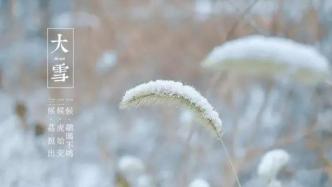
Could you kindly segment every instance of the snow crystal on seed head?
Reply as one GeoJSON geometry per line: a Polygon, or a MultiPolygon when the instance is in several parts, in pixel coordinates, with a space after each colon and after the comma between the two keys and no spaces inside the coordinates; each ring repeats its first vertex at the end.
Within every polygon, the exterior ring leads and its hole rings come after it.
{"type": "Polygon", "coordinates": [[[180,82],[178,82],[167,80],[159,80],[155,81],[151,81],[147,83],[141,84],[131,89],[126,92],[120,105],[125,107],[130,104],[137,99],[139,100],[140,97],[147,96],[153,94],[159,96],[169,96],[177,98],[183,98],[190,102],[190,104],[199,109],[199,113],[203,116],[204,119],[211,121],[218,136],[221,135],[221,131],[222,123],[217,112],[215,112],[213,108],[205,98],[191,86],[184,85],[180,82]]]}

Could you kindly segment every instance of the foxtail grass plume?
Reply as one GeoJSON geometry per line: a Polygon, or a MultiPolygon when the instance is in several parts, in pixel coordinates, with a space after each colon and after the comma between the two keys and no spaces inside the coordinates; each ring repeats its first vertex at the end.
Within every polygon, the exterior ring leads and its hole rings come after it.
{"type": "Polygon", "coordinates": [[[259,177],[270,183],[276,180],[276,177],[279,172],[282,168],[286,166],[289,161],[290,157],[288,153],[284,150],[280,149],[276,149],[266,153],[263,157],[259,165],[258,169],[258,173],[259,177]]]}
{"type": "Polygon", "coordinates": [[[218,114],[204,97],[191,86],[184,85],[180,82],[178,82],[167,80],[159,80],[155,81],[151,81],[147,83],[141,84],[127,91],[124,96],[120,104],[120,108],[124,108],[137,107],[144,105],[159,104],[167,104],[171,103],[176,104],[181,104],[187,108],[195,113],[198,119],[202,120],[204,125],[210,130],[218,137],[221,138],[222,134],[222,122],[220,119],[218,114]]]}
{"type": "Polygon", "coordinates": [[[317,50],[310,46],[298,43],[289,39],[283,38],[254,35],[255,36],[249,36],[224,43],[224,44],[213,49],[213,50],[202,63],[202,66],[209,69],[225,70],[241,74],[245,74],[262,75],[267,77],[277,75],[291,74],[290,75],[297,80],[310,83],[319,82],[328,78],[329,74],[329,63],[326,57],[320,54],[317,50]]]}

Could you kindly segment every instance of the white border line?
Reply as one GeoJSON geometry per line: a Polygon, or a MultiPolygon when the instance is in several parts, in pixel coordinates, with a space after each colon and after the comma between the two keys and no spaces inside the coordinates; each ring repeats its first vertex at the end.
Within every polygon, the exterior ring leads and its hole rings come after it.
{"type": "Polygon", "coordinates": [[[47,28],[47,88],[49,88],[49,74],[48,76],[49,66],[48,68],[49,61],[48,58],[49,60],[48,55],[49,57],[48,47],[49,43],[48,36],[48,32],[49,28],[47,28]]]}
{"type": "Polygon", "coordinates": [[[73,70],[72,81],[72,88],[74,88],[75,83],[74,79],[75,81],[75,40],[74,33],[75,29],[73,27],[72,30],[72,35],[73,39],[72,43],[73,49],[72,60],[73,58],[72,65],[73,70]]]}

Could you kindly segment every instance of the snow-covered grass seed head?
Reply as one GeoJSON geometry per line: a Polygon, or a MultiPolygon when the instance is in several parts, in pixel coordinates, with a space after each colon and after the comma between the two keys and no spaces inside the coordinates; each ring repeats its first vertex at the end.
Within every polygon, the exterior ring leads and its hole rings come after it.
{"type": "Polygon", "coordinates": [[[141,84],[127,91],[124,96],[120,104],[120,108],[124,108],[137,107],[144,105],[157,104],[180,104],[184,106],[195,113],[197,117],[201,120],[206,127],[213,132],[219,139],[222,135],[222,122],[220,119],[218,114],[204,97],[191,86],[184,85],[180,82],[178,82],[167,80],[158,80],[156,81],[150,81],[150,82],[141,84]]]}
{"type": "Polygon", "coordinates": [[[263,157],[259,165],[258,170],[258,175],[263,179],[269,182],[275,180],[277,175],[282,168],[286,166],[289,161],[290,157],[288,153],[284,150],[280,149],[276,149],[266,153],[263,157]]]}
{"type": "Polygon", "coordinates": [[[271,76],[289,74],[297,80],[305,82],[318,82],[325,79],[329,76],[329,64],[327,59],[311,46],[301,44],[286,38],[268,37],[255,35],[253,36],[249,36],[224,43],[224,44],[215,48],[206,58],[203,62],[201,66],[211,69],[225,70],[240,74],[262,75],[269,78],[271,76]]]}

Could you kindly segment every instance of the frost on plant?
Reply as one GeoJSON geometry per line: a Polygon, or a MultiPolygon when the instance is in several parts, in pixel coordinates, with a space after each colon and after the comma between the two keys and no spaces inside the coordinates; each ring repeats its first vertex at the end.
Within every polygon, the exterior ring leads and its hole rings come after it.
{"type": "Polygon", "coordinates": [[[277,149],[268,152],[264,155],[259,165],[258,169],[258,173],[259,177],[269,182],[272,182],[276,180],[276,177],[278,173],[282,168],[286,166],[289,161],[290,157],[288,153],[285,151],[281,149],[277,149]]]}
{"type": "Polygon", "coordinates": [[[151,81],[145,84],[141,84],[127,91],[124,96],[120,104],[120,108],[139,107],[137,106],[152,104],[166,104],[170,103],[181,104],[185,106],[189,109],[196,113],[198,118],[204,121],[207,127],[215,133],[217,137],[221,137],[222,133],[222,122],[220,119],[218,114],[204,97],[191,86],[184,85],[180,82],[171,81],[167,80],[158,80],[156,81],[151,81]]]}
{"type": "Polygon", "coordinates": [[[299,79],[322,79],[327,77],[329,73],[328,60],[315,49],[310,46],[298,43],[289,39],[273,37],[268,37],[256,35],[242,38],[227,42],[222,45],[215,48],[207,57],[202,64],[205,68],[217,68],[223,70],[230,70],[243,73],[244,72],[249,72],[259,74],[271,75],[282,72],[294,73],[299,79]]]}

